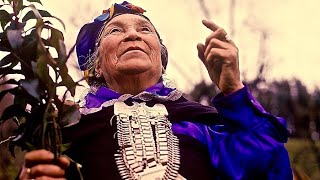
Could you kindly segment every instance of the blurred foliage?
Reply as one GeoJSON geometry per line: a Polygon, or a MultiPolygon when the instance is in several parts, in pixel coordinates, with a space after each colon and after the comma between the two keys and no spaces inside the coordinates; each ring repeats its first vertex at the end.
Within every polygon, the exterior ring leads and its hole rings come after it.
{"type": "MultiPolygon", "coordinates": [[[[290,137],[297,138],[305,138],[317,141],[319,140],[320,124],[320,89],[316,88],[313,92],[309,92],[304,84],[299,79],[276,81],[266,82],[263,76],[259,73],[256,78],[250,81],[245,81],[251,92],[268,112],[272,113],[273,115],[282,117],[287,120],[288,129],[290,132],[290,137]]],[[[203,82],[198,83],[190,93],[190,96],[192,100],[206,104],[211,104],[210,99],[220,92],[216,86],[212,84],[207,84],[203,82]]],[[[264,66],[263,62],[260,66],[264,66]]]]}
{"type": "MultiPolygon", "coordinates": [[[[46,149],[54,153],[55,157],[59,157],[65,148],[65,144],[62,144],[61,127],[75,123],[80,115],[76,104],[65,103],[65,98],[68,91],[74,97],[76,87],[79,83],[74,81],[68,73],[66,63],[74,48],[67,53],[64,42],[64,37],[62,32],[53,26],[52,20],[58,21],[64,27],[63,21],[53,16],[47,11],[38,9],[42,4],[40,0],[0,0],[0,23],[2,30],[0,33],[0,52],[5,55],[0,62],[0,86],[5,87],[0,92],[0,101],[9,94],[13,96],[13,103],[5,108],[0,118],[0,125],[6,128],[5,123],[15,123],[17,127],[12,135],[5,140],[1,140],[1,144],[6,146],[14,158],[17,145],[22,150],[46,149]],[[56,92],[58,87],[66,87],[66,92],[62,99],[59,99],[56,92]]],[[[1,166],[6,166],[7,170],[11,171],[16,169],[11,166],[2,165],[12,163],[5,152],[1,152],[2,158],[1,166]]],[[[5,175],[1,174],[0,179],[11,177],[11,174],[5,175]]],[[[2,127],[1,132],[7,129],[2,127]]]]}
{"type": "MultiPolygon", "coordinates": [[[[287,145],[291,160],[292,165],[297,173],[305,174],[313,179],[319,179],[320,175],[320,148],[319,144],[320,122],[320,89],[318,88],[311,92],[309,92],[304,84],[299,79],[266,82],[265,78],[266,64],[261,60],[259,70],[254,80],[244,80],[251,92],[268,112],[272,113],[273,115],[282,117],[286,119],[291,140],[289,141],[287,145]]],[[[202,81],[194,87],[190,94],[191,99],[206,105],[211,104],[210,100],[221,91],[213,84],[207,84],[202,81]]]]}

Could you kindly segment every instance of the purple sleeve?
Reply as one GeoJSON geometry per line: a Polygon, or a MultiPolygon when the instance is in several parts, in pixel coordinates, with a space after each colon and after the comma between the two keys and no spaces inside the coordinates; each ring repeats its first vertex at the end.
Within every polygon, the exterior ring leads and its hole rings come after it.
{"type": "Polygon", "coordinates": [[[186,135],[190,135],[207,146],[209,151],[212,166],[219,174],[217,178],[226,179],[292,179],[292,174],[288,154],[283,143],[287,142],[287,132],[284,119],[275,117],[265,111],[255,98],[253,98],[246,86],[244,88],[236,92],[226,96],[220,94],[213,98],[212,102],[217,109],[223,122],[222,124],[209,126],[198,123],[184,122],[173,124],[173,131],[177,130],[186,135]]]}
{"type": "Polygon", "coordinates": [[[229,95],[224,96],[222,93],[219,94],[212,99],[212,102],[218,111],[220,116],[224,119],[224,123],[227,127],[232,128],[236,128],[235,131],[244,131],[249,130],[268,131],[268,134],[280,142],[284,143],[287,141],[288,133],[286,126],[286,121],[280,117],[276,117],[265,111],[261,105],[252,95],[246,85],[245,87],[229,95]]]}

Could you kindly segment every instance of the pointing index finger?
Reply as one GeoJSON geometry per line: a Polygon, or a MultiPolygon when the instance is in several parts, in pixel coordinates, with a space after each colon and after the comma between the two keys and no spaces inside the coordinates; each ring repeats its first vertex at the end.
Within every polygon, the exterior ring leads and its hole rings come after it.
{"type": "Polygon", "coordinates": [[[213,31],[215,31],[220,27],[218,26],[211,21],[206,20],[202,20],[202,23],[209,29],[213,31]]]}

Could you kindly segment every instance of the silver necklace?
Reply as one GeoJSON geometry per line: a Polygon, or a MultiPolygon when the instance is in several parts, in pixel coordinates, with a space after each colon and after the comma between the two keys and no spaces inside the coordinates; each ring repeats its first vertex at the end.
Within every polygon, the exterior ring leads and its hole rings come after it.
{"type": "Polygon", "coordinates": [[[166,180],[181,179],[185,179],[178,172],[180,165],[180,154],[178,138],[172,132],[171,124],[167,118],[168,113],[164,105],[160,104],[157,104],[152,107],[147,106],[144,102],[140,103],[134,102],[132,106],[128,106],[123,102],[116,102],[114,105],[114,113],[117,119],[117,136],[119,148],[118,152],[115,155],[115,161],[122,179],[133,180],[146,180],[155,179],[159,180],[162,179],[166,180]]]}

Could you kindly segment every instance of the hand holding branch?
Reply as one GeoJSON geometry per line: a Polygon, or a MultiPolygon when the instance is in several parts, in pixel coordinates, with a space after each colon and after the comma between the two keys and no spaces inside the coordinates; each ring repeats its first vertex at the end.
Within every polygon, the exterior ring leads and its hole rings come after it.
{"type": "Polygon", "coordinates": [[[69,159],[65,157],[59,157],[55,162],[54,160],[54,155],[50,151],[42,150],[36,150],[26,153],[25,158],[25,164],[20,174],[19,178],[20,180],[41,179],[45,179],[64,180],[65,178],[65,172],[68,167],[70,163],[69,159]]]}

